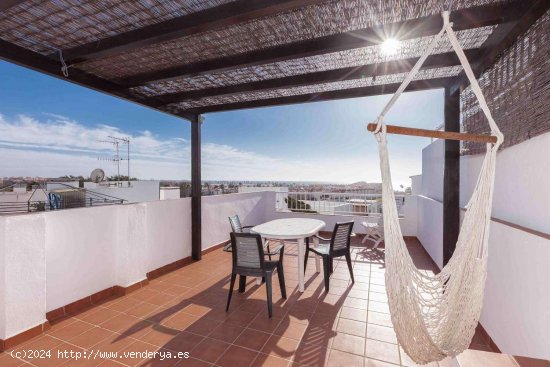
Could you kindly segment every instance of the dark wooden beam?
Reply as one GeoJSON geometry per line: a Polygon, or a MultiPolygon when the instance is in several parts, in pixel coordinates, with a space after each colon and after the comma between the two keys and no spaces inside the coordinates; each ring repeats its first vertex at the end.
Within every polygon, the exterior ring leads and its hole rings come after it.
{"type": "MultiPolygon", "coordinates": [[[[503,52],[514,44],[520,35],[529,29],[550,7],[550,1],[546,0],[537,0],[533,1],[524,1],[521,7],[517,8],[517,19],[499,25],[481,46],[478,53],[475,58],[477,61],[472,64],[472,69],[477,79],[485,71],[496,62],[503,52]]],[[[456,79],[451,88],[450,92],[453,94],[468,86],[469,82],[463,71],[456,79]]]]}
{"type": "MultiPolygon", "coordinates": [[[[444,169],[443,192],[443,265],[447,264],[454,252],[460,229],[460,141],[452,140],[444,140],[444,169]]],[[[460,98],[459,94],[452,94],[449,87],[446,87],[444,101],[444,124],[446,132],[460,132],[460,98]]]]}
{"type": "Polygon", "coordinates": [[[307,0],[239,0],[215,7],[162,22],[82,45],[63,51],[68,64],[75,64],[94,59],[108,57],[119,53],[131,51],[135,49],[188,36],[242,23],[258,18],[271,16],[278,13],[317,3],[319,1],[307,0]]]}
{"type": "MultiPolygon", "coordinates": [[[[441,30],[443,23],[440,13],[435,15],[338,34],[264,49],[256,51],[209,60],[191,64],[182,64],[169,68],[155,71],[136,74],[119,80],[120,84],[130,87],[155,82],[208,74],[293,59],[319,55],[376,45],[380,44],[386,38],[393,37],[403,40],[435,35],[441,30]]],[[[516,19],[517,15],[517,8],[523,2],[519,1],[505,4],[481,6],[452,12],[450,17],[456,31],[498,24],[516,19]]]]}
{"type": "MultiPolygon", "coordinates": [[[[85,72],[75,68],[69,68],[69,73],[68,78],[64,76],[61,70],[61,63],[50,58],[0,39],[0,59],[46,74],[53,77],[120,98],[166,113],[158,109],[159,101],[152,99],[145,100],[143,97],[138,97],[123,89],[117,84],[110,81],[85,72]]],[[[176,116],[188,119],[192,118],[192,114],[182,113],[176,116]]]]}
{"type": "Polygon", "coordinates": [[[191,195],[192,233],[192,259],[197,260],[201,260],[202,252],[202,225],[201,202],[201,193],[202,189],[201,174],[201,131],[202,117],[196,114],[191,122],[191,195]]]}
{"type": "MultiPolygon", "coordinates": [[[[223,87],[210,88],[176,93],[161,95],[156,96],[157,100],[161,100],[166,104],[180,102],[185,100],[198,99],[217,96],[229,95],[246,92],[263,92],[281,88],[286,88],[297,87],[315,84],[367,78],[394,74],[408,72],[418,60],[418,58],[410,58],[402,60],[392,61],[356,67],[352,67],[311,73],[280,78],[240,84],[223,87]]],[[[422,70],[460,65],[460,61],[454,52],[433,55],[426,59],[422,70]]],[[[465,50],[466,56],[471,57],[476,54],[478,50],[465,50]]]]}
{"type": "MultiPolygon", "coordinates": [[[[326,101],[342,99],[364,97],[394,93],[400,85],[400,83],[364,87],[308,94],[249,101],[199,107],[189,109],[185,112],[200,114],[245,109],[305,103],[326,101]]],[[[442,88],[449,84],[452,78],[438,78],[434,79],[412,81],[405,91],[415,91],[442,88]]]]}
{"type": "Polygon", "coordinates": [[[12,7],[13,7],[22,3],[27,0],[1,0],[0,3],[0,13],[6,11],[12,7]]]}

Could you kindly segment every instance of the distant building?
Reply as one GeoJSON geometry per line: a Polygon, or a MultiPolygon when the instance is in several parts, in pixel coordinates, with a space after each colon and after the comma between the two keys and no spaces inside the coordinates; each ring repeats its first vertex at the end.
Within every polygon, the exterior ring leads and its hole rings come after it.
{"type": "Polygon", "coordinates": [[[180,187],[176,186],[167,186],[163,187],[160,187],[160,200],[179,199],[181,196],[181,192],[180,187]]]}
{"type": "Polygon", "coordinates": [[[289,188],[287,187],[264,186],[259,187],[253,186],[240,186],[238,189],[238,193],[262,192],[264,191],[285,192],[289,193],[289,188]]]}
{"type": "Polygon", "coordinates": [[[125,200],[125,203],[132,203],[152,201],[160,200],[160,181],[131,181],[129,186],[127,182],[122,182],[122,186],[117,186],[115,182],[104,181],[100,183],[88,182],[84,182],[84,188],[102,195],[106,195],[125,200]]]}

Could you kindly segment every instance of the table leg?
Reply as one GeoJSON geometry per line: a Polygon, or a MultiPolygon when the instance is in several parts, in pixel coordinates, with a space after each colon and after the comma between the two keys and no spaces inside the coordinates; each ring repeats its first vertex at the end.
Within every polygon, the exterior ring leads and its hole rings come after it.
{"type": "Polygon", "coordinates": [[[297,242],[299,242],[297,244],[298,250],[297,248],[298,256],[298,272],[299,286],[299,290],[300,292],[304,292],[304,265],[305,251],[305,247],[304,238],[300,238],[297,242]]]}
{"type": "MultiPolygon", "coordinates": [[[[319,255],[315,254],[315,260],[316,272],[319,273],[320,271],[320,259],[319,255]]],[[[313,242],[315,247],[317,247],[319,244],[319,238],[317,237],[313,237],[313,242]]]]}

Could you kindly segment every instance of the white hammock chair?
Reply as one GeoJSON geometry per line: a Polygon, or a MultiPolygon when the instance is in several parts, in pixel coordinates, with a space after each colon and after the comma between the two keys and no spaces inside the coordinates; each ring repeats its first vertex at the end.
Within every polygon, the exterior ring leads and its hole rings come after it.
{"type": "Polygon", "coordinates": [[[467,349],[474,334],[480,315],[486,278],[487,252],[496,158],[497,151],[503,140],[503,136],[492,117],[480,88],[449,21],[449,12],[443,12],[444,25],[377,119],[377,127],[374,133],[379,145],[380,163],[383,187],[383,212],[385,243],[386,285],[392,322],[399,342],[405,351],[416,363],[423,364],[441,360],[448,356],[454,357],[467,349]],[[458,56],[480,105],[490,124],[492,135],[496,137],[496,144],[487,143],[487,150],[476,187],[468,204],[454,254],[446,266],[436,276],[417,269],[410,256],[402,236],[391,178],[386,137],[386,127],[383,122],[384,117],[446,32],[454,50],[458,56]]]}

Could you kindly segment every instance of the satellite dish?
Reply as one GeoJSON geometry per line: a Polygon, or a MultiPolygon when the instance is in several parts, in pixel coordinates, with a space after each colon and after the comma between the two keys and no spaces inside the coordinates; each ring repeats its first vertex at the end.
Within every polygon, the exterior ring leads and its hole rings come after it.
{"type": "Polygon", "coordinates": [[[98,183],[102,181],[105,177],[105,173],[102,169],[98,168],[92,171],[90,175],[90,180],[91,178],[92,182],[98,183]]]}

